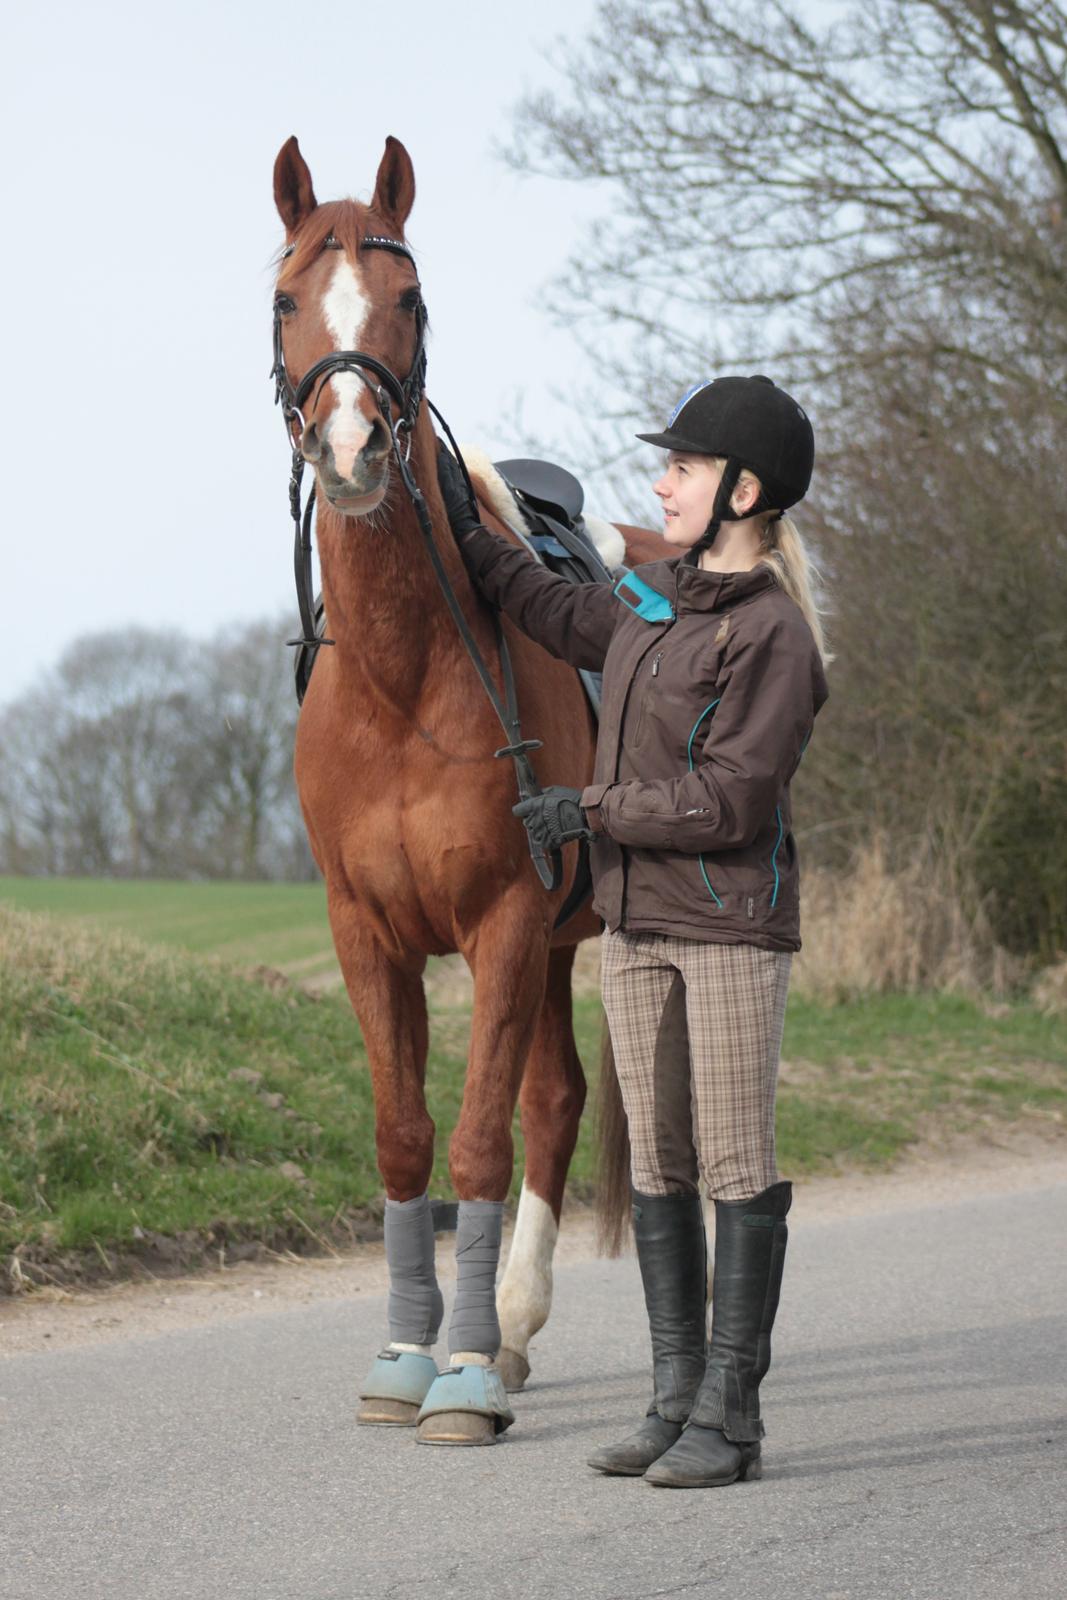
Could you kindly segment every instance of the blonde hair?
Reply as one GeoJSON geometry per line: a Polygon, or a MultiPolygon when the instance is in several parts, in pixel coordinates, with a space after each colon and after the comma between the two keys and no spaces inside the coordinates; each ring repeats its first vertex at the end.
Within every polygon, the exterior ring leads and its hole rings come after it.
{"type": "MultiPolygon", "coordinates": [[[[757,563],[770,567],[782,588],[798,606],[809,626],[824,666],[830,665],[834,658],[828,648],[822,621],[823,613],[815,597],[820,575],[818,566],[806,548],[796,525],[786,513],[767,517],[761,531],[760,551],[757,563]]],[[[743,469],[739,481],[738,488],[748,479],[759,484],[759,480],[747,469],[743,469]]]]}

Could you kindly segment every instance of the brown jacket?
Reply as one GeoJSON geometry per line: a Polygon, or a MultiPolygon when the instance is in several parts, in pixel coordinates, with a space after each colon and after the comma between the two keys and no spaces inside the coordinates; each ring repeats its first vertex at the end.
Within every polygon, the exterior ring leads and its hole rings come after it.
{"type": "Polygon", "coordinates": [[[603,671],[603,698],[594,777],[580,798],[599,834],[591,846],[595,908],[611,930],[656,931],[715,942],[748,943],[776,950],[799,949],[799,875],[788,788],[828,691],[818,651],[803,614],[764,565],[740,573],[706,573],[683,556],[641,565],[614,585],[571,585],[498,536],[478,529],[464,540],[463,555],[481,591],[544,649],[574,666],[603,671]]]}

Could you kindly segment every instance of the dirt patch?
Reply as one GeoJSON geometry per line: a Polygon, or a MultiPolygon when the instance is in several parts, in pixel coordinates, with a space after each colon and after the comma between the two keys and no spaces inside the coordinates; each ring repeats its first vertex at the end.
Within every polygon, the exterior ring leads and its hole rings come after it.
{"type": "MultiPolygon", "coordinates": [[[[90,1289],[40,1288],[0,1303],[0,1358],[148,1336],[236,1317],[266,1315],[319,1301],[333,1301],[386,1292],[387,1276],[382,1245],[371,1243],[312,1259],[279,1253],[190,1276],[90,1289]]],[[[857,1215],[888,1214],[930,1207],[968,1204],[974,1197],[1067,1185],[1067,1144],[1011,1129],[980,1145],[962,1138],[954,1143],[915,1147],[893,1171],[873,1175],[851,1172],[799,1182],[792,1217],[795,1227],[819,1226],[857,1215]]],[[[561,1264],[591,1260],[597,1255],[593,1216],[588,1207],[573,1205],[566,1210],[556,1257],[561,1264]]],[[[453,1275],[452,1253],[445,1238],[439,1249],[439,1274],[445,1281],[453,1275]]]]}

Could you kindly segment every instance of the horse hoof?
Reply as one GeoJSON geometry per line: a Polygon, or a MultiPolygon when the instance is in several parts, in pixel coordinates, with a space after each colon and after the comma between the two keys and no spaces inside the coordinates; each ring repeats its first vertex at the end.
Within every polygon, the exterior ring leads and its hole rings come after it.
{"type": "Polygon", "coordinates": [[[431,1357],[409,1352],[386,1349],[380,1352],[360,1393],[361,1404],[357,1417],[358,1424],[377,1426],[415,1426],[424,1398],[437,1378],[437,1366],[431,1357]]]}
{"type": "Polygon", "coordinates": [[[365,1400],[357,1415],[357,1421],[360,1425],[381,1426],[415,1426],[421,1405],[385,1398],[365,1400]]]}
{"type": "Polygon", "coordinates": [[[494,1366],[468,1365],[446,1368],[436,1379],[425,1399],[417,1422],[416,1439],[419,1443],[448,1445],[488,1445],[515,1420],[499,1373],[494,1366]]]}
{"type": "Polygon", "coordinates": [[[512,1393],[522,1391],[531,1371],[529,1362],[518,1352],[505,1347],[500,1350],[496,1362],[497,1367],[507,1391],[512,1393]]]}
{"type": "Polygon", "coordinates": [[[437,1413],[419,1422],[416,1433],[416,1441],[421,1444],[463,1446],[479,1446],[492,1445],[498,1437],[494,1418],[465,1411],[451,1413],[437,1413]]]}

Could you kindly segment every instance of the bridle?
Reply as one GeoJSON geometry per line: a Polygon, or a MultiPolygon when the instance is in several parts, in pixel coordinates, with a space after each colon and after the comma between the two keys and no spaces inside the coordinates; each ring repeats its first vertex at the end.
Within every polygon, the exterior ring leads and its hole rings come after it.
{"type": "MultiPolygon", "coordinates": [[[[311,366],[295,386],[285,366],[282,333],[283,312],[276,300],[274,308],[272,377],[275,383],[275,403],[280,405],[292,454],[289,490],[290,511],[295,527],[294,567],[302,637],[287,643],[309,650],[311,663],[320,646],[334,644],[316,632],[311,570],[311,526],[314,504],[313,494],[301,514],[301,490],[305,461],[300,445],[305,426],[303,410],[312,394],[316,402],[324,384],[332,375],[346,371],[360,376],[370,389],[395,447],[399,438],[405,439],[405,460],[410,453],[411,439],[424,393],[426,368],[425,335],[428,315],[420,293],[416,308],[416,349],[407,377],[401,383],[386,365],[366,352],[355,350],[332,351],[311,366]],[[398,415],[394,424],[392,409],[395,405],[398,415]],[[368,372],[378,381],[372,384],[368,372]]],[[[407,258],[415,267],[414,256],[404,243],[385,236],[366,235],[360,249],[379,249],[407,258]]],[[[341,248],[330,234],[324,243],[324,248],[341,248]]],[[[284,250],[282,260],[293,254],[294,244],[284,250]]]]}
{"type": "MultiPolygon", "coordinates": [[[[415,425],[425,387],[426,361],[425,338],[427,315],[420,288],[419,298],[414,307],[416,326],[416,348],[407,377],[400,383],[387,366],[369,354],[359,351],[334,351],[314,363],[294,389],[285,367],[282,343],[282,312],[276,303],[274,318],[274,362],[271,373],[276,382],[276,402],[281,404],[287,428],[291,429],[294,418],[304,427],[302,410],[313,390],[316,401],[327,378],[338,372],[356,372],[373,389],[381,409],[386,410],[386,399],[398,408],[399,415],[396,425],[398,433],[410,434],[415,425]],[[376,390],[363,375],[371,372],[379,381],[376,390]]],[[[361,242],[361,250],[380,249],[405,257],[415,266],[411,251],[402,243],[384,236],[368,235],[361,242]]],[[[324,248],[340,248],[331,234],[324,243],[324,248]]],[[[283,254],[283,260],[296,248],[291,244],[283,254]]]]}
{"type": "MultiPolygon", "coordinates": [[[[441,592],[509,742],[493,753],[496,758],[513,758],[520,797],[525,800],[543,792],[528,760],[528,752],[541,748],[542,740],[522,738],[513,669],[496,609],[492,615],[504,687],[503,700],[466,620],[435,543],[428,508],[410,466],[412,438],[423,398],[443,429],[465,479],[472,506],[477,504],[469,473],[448,424],[429,398],[425,396],[427,311],[420,292],[415,310],[416,332],[415,350],[407,376],[401,381],[378,359],[361,350],[335,350],[315,362],[294,386],[285,366],[282,338],[282,312],[276,300],[274,308],[272,370],[276,404],[280,404],[292,453],[289,493],[290,512],[294,525],[294,569],[302,637],[287,642],[308,651],[308,675],[318,649],[335,643],[320,635],[316,626],[311,561],[311,528],[316,498],[312,493],[302,510],[301,491],[305,463],[300,444],[304,428],[303,408],[313,394],[316,401],[324,383],[341,371],[359,375],[371,391],[387,431],[396,468],[413,507],[441,592]]],[[[527,831],[532,859],[543,886],[553,892],[562,881],[562,860],[559,850],[547,854],[527,831]]],[[[404,257],[415,267],[414,256],[404,243],[386,236],[368,235],[361,242],[361,250],[378,249],[404,257]]],[[[324,245],[341,249],[331,234],[324,245]]],[[[287,258],[296,246],[290,245],[282,256],[287,258]]]]}

